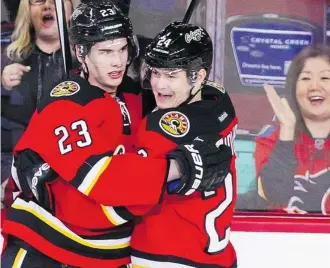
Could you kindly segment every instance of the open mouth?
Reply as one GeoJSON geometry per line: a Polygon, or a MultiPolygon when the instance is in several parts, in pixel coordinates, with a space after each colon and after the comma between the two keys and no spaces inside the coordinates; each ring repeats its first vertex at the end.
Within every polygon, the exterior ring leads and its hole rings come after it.
{"type": "Polygon", "coordinates": [[[113,71],[107,74],[113,79],[118,79],[122,77],[123,73],[123,71],[113,71]]]}
{"type": "Polygon", "coordinates": [[[157,98],[160,100],[164,101],[169,99],[174,95],[169,94],[165,94],[157,92],[157,98]]]}
{"type": "Polygon", "coordinates": [[[42,18],[43,24],[45,27],[49,27],[52,26],[53,22],[55,21],[55,17],[52,15],[44,15],[42,18]]]}
{"type": "Polygon", "coordinates": [[[308,98],[312,105],[319,105],[323,103],[325,99],[324,97],[320,96],[312,96],[308,98]]]}

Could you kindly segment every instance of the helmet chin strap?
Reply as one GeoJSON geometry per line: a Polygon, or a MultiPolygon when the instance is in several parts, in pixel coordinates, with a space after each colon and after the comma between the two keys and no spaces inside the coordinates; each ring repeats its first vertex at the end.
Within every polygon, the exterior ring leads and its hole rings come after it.
{"type": "Polygon", "coordinates": [[[88,80],[89,76],[89,72],[88,67],[85,62],[82,64],[82,71],[85,79],[88,80]],[[86,70],[85,72],[84,68],[85,66],[86,70]]]}
{"type": "Polygon", "coordinates": [[[203,87],[205,80],[202,83],[197,91],[193,94],[192,93],[192,92],[195,87],[197,79],[198,72],[194,70],[192,71],[190,71],[189,76],[190,81],[193,86],[191,88],[189,93],[189,97],[183,102],[178,106],[182,106],[187,104],[200,92],[203,87]]]}
{"type": "Polygon", "coordinates": [[[178,107],[188,104],[201,90],[203,86],[202,84],[199,89],[193,94],[192,93],[193,90],[195,86],[191,87],[189,96],[185,101],[181,103],[178,107]]]}
{"type": "Polygon", "coordinates": [[[89,76],[89,71],[87,66],[85,62],[85,50],[86,48],[82,45],[78,45],[78,53],[76,49],[75,50],[76,58],[78,58],[78,56],[82,58],[83,59],[83,63],[81,63],[81,70],[83,73],[85,79],[88,80],[89,76]],[[86,71],[84,70],[85,68],[86,70],[86,71]]]}

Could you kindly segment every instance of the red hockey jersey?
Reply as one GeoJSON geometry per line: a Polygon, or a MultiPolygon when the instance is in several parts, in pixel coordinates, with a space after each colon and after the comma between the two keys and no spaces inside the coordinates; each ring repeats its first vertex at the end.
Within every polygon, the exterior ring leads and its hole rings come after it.
{"type": "Polygon", "coordinates": [[[316,139],[312,138],[308,131],[301,131],[298,138],[294,141],[290,142],[284,142],[284,148],[281,148],[281,144],[278,140],[279,136],[279,130],[273,126],[269,126],[256,138],[256,148],[255,155],[259,194],[264,198],[273,203],[278,204],[289,213],[321,213],[325,215],[330,215],[330,136],[326,139],[316,139]]]}
{"type": "MultiPolygon", "coordinates": [[[[131,244],[132,250],[132,261],[133,267],[150,267],[155,268],[182,267],[203,267],[207,268],[236,267],[236,255],[233,247],[229,240],[230,228],[236,197],[236,181],[235,158],[234,156],[231,163],[231,173],[225,178],[224,185],[215,192],[194,193],[190,196],[181,196],[165,193],[162,204],[152,207],[149,211],[135,227],[132,236],[131,244]]],[[[213,87],[207,86],[202,89],[205,100],[177,108],[156,111],[144,119],[138,134],[137,146],[140,154],[149,157],[162,157],[171,150],[181,143],[192,141],[196,136],[213,133],[221,133],[223,143],[233,148],[233,144],[237,123],[234,109],[227,93],[221,87],[221,91],[213,87]]]]}
{"type": "Polygon", "coordinates": [[[41,106],[34,114],[26,131],[15,148],[16,153],[28,148],[38,153],[61,177],[51,185],[54,206],[52,215],[30,199],[17,198],[9,211],[3,227],[4,232],[20,238],[41,252],[60,262],[80,267],[118,267],[129,262],[129,246],[132,224],[128,221],[133,215],[125,208],[115,206],[137,204],[148,205],[157,203],[162,193],[167,169],[166,159],[143,158],[135,154],[115,155],[122,152],[124,145],[131,145],[125,134],[129,134],[136,129],[140,119],[139,115],[130,113],[129,109],[139,108],[140,103],[135,103],[133,94],[118,94],[118,100],[114,99],[102,90],[88,84],[86,80],[74,76],[71,80],[60,83],[51,91],[50,95],[42,99],[41,106]],[[147,195],[141,194],[150,187],[147,195]],[[146,168],[149,172],[145,173],[146,168]]]}

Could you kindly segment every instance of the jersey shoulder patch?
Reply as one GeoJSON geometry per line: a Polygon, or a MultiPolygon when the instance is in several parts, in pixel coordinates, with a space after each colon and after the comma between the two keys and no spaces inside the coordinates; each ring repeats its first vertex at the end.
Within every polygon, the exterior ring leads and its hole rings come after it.
{"type": "Polygon", "coordinates": [[[184,137],[189,132],[190,128],[190,122],[187,116],[183,113],[179,111],[174,110],[172,111],[166,112],[166,113],[162,115],[159,121],[159,125],[160,129],[170,136],[179,138],[180,137],[184,137]]]}
{"type": "Polygon", "coordinates": [[[210,81],[206,81],[205,85],[211,87],[215,88],[224,94],[226,92],[224,87],[220,84],[215,82],[210,81]]]}
{"type": "Polygon", "coordinates": [[[147,117],[146,130],[155,132],[165,137],[175,143],[179,144],[191,141],[198,136],[213,133],[218,133],[231,123],[233,119],[229,113],[226,113],[217,101],[201,101],[195,103],[175,108],[159,110],[153,112],[147,117]],[[222,115],[221,121],[218,117],[222,115]],[[225,112],[227,116],[224,116],[225,112]]]}
{"type": "Polygon", "coordinates": [[[52,97],[56,97],[71,96],[75,94],[80,90],[80,86],[77,82],[73,81],[64,81],[60,83],[51,90],[50,95],[52,97]]]}
{"type": "Polygon", "coordinates": [[[58,82],[54,85],[52,89],[47,94],[43,94],[37,108],[39,112],[49,105],[55,102],[65,100],[82,105],[83,106],[96,99],[104,97],[104,91],[97,87],[90,85],[88,81],[82,78],[76,74],[70,74],[70,76],[67,80],[58,82]]]}
{"type": "Polygon", "coordinates": [[[157,110],[148,115],[146,123],[146,131],[150,131],[155,132],[175,143],[179,144],[187,140],[191,139],[192,132],[196,132],[192,129],[191,120],[192,116],[184,110],[182,106],[181,108],[176,108],[157,110]]]}

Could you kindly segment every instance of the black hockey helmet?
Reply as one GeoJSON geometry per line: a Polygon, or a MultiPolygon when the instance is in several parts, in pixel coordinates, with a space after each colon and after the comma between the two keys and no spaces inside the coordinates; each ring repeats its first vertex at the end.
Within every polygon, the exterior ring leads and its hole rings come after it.
{"type": "MultiPolygon", "coordinates": [[[[212,65],[213,53],[213,46],[211,38],[204,28],[193,25],[180,22],[173,22],[163,29],[153,40],[146,50],[145,58],[146,68],[157,68],[182,69],[187,70],[190,81],[195,82],[197,72],[201,69],[205,69],[209,73],[212,65]]],[[[148,88],[148,81],[145,82],[143,86],[148,88]]],[[[146,70],[146,76],[148,75],[148,70],[146,70]]],[[[147,81],[148,77],[145,77],[147,81]]]]}
{"type": "Polygon", "coordinates": [[[133,33],[133,28],[130,19],[124,15],[118,7],[109,1],[106,2],[100,1],[96,3],[91,2],[84,4],[80,4],[75,10],[71,16],[69,24],[69,33],[71,41],[74,45],[90,46],[98,42],[117,38],[126,37],[128,42],[129,54],[128,63],[132,62],[138,55],[139,51],[138,43],[136,37],[133,33]]]}

